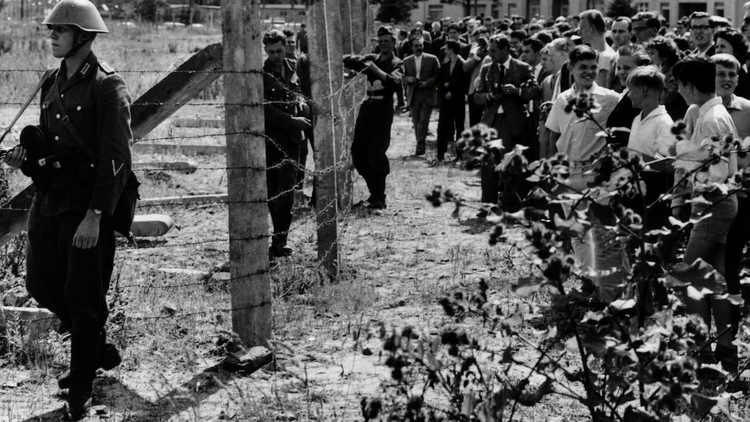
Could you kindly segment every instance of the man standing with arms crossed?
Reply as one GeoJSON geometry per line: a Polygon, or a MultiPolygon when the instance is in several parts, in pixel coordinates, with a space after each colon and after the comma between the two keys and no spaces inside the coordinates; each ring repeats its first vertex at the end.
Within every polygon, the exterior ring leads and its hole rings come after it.
{"type": "Polygon", "coordinates": [[[404,63],[405,74],[404,80],[407,86],[407,103],[410,109],[417,142],[415,155],[420,156],[426,154],[426,139],[428,132],[428,127],[431,113],[436,104],[436,93],[435,80],[441,67],[436,56],[424,52],[424,39],[418,35],[412,42],[412,47],[414,54],[405,58],[404,63]]]}
{"type": "Polygon", "coordinates": [[[357,72],[365,74],[367,78],[367,95],[361,106],[355,127],[351,149],[353,162],[356,169],[365,180],[369,189],[368,208],[378,210],[386,209],[386,178],[390,171],[389,163],[386,153],[390,144],[390,135],[394,112],[393,97],[398,90],[402,90],[402,77],[404,70],[404,63],[393,54],[395,35],[390,27],[381,26],[377,31],[379,54],[371,54],[363,57],[344,55],[344,66],[357,72]]]}

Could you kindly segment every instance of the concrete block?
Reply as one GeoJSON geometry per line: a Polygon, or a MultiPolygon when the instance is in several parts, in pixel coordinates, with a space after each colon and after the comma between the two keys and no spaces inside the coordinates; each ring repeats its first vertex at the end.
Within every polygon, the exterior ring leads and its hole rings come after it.
{"type": "Polygon", "coordinates": [[[4,333],[9,329],[18,330],[31,339],[35,339],[51,330],[56,330],[60,323],[57,317],[48,310],[40,308],[14,307],[0,307],[0,333],[4,333]]]}
{"type": "Polygon", "coordinates": [[[206,127],[215,128],[219,128],[224,127],[224,119],[197,119],[182,118],[180,119],[175,119],[172,124],[176,127],[201,128],[206,127]]]}
{"type": "Polygon", "coordinates": [[[131,227],[131,231],[135,237],[156,237],[165,235],[173,226],[173,221],[170,216],[161,214],[147,214],[145,215],[136,215],[131,227]]]}
{"type": "Polygon", "coordinates": [[[228,201],[228,194],[213,194],[211,195],[195,195],[157,198],[149,198],[138,200],[138,207],[167,205],[184,204],[196,204],[217,202],[216,203],[228,201]]]}
{"type": "Polygon", "coordinates": [[[264,347],[260,346],[252,348],[244,354],[238,353],[233,353],[224,358],[221,365],[224,370],[231,372],[240,372],[244,374],[250,374],[254,372],[273,361],[273,353],[264,347]]]}
{"type": "Polygon", "coordinates": [[[200,155],[226,155],[226,146],[220,145],[192,145],[170,144],[152,144],[138,143],[133,146],[133,152],[137,154],[165,154],[189,156],[200,155]]]}
{"type": "Polygon", "coordinates": [[[158,271],[168,274],[180,275],[189,276],[194,276],[199,278],[204,277],[208,277],[209,273],[205,271],[193,269],[175,268],[159,268],[158,271]]]}
{"type": "Polygon", "coordinates": [[[151,170],[160,170],[175,171],[186,174],[191,174],[195,172],[198,167],[197,163],[190,161],[177,161],[173,162],[152,161],[148,162],[137,162],[133,163],[133,170],[142,170],[146,169],[151,170]]]}

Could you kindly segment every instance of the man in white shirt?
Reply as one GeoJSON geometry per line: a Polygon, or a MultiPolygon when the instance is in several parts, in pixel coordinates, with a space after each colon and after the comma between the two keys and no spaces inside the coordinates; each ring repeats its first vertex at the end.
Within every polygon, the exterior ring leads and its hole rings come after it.
{"type": "Polygon", "coordinates": [[[600,86],[605,87],[612,60],[616,54],[615,50],[608,45],[605,38],[606,27],[602,13],[600,11],[591,9],[583,12],[579,15],[581,19],[580,26],[580,35],[584,44],[591,46],[598,53],[599,59],[599,71],[595,82],[600,86]]]}
{"type": "MultiPolygon", "coordinates": [[[[723,183],[729,175],[736,171],[736,155],[732,153],[728,164],[722,161],[711,166],[708,171],[702,171],[694,174],[692,198],[702,196],[704,201],[692,201],[691,212],[695,217],[701,216],[706,208],[705,202],[711,203],[710,215],[699,220],[693,226],[683,259],[683,263],[692,264],[699,258],[709,264],[721,275],[725,276],[725,256],[727,235],[737,213],[737,199],[734,194],[725,198],[721,192],[713,183],[723,183]]],[[[700,144],[705,140],[715,136],[722,137],[727,134],[737,135],[735,126],[720,97],[716,96],[716,65],[703,55],[692,55],[678,62],[673,69],[673,74],[678,83],[678,91],[689,104],[699,106],[698,116],[689,143],[700,144]],[[706,75],[715,75],[711,79],[706,75]]],[[[698,301],[685,294],[685,301],[688,313],[699,315],[709,327],[713,313],[717,332],[724,333],[718,338],[715,355],[725,366],[726,371],[732,366],[732,355],[734,360],[733,364],[736,371],[736,349],[732,343],[733,333],[726,329],[731,325],[732,309],[730,302],[715,295],[707,295],[698,301]]],[[[715,363],[714,353],[707,347],[698,357],[699,361],[706,363],[715,363]]],[[[678,217],[681,204],[673,200],[673,213],[678,217]]],[[[676,174],[675,179],[681,176],[676,174]]]]}
{"type": "Polygon", "coordinates": [[[663,105],[659,105],[659,96],[664,86],[664,76],[653,66],[639,67],[632,71],[627,80],[627,85],[634,108],[642,110],[640,114],[634,119],[629,136],[628,148],[637,151],[650,157],[654,157],[658,153],[667,155],[671,146],[677,141],[671,132],[671,127],[674,123],[663,105]]]}
{"type": "MultiPolygon", "coordinates": [[[[652,66],[638,67],[630,73],[625,84],[633,107],[642,111],[633,121],[627,147],[647,156],[643,158],[650,161],[658,151],[667,156],[671,146],[676,142],[676,137],[670,132],[673,121],[663,105],[659,105],[659,97],[665,85],[665,76],[652,66]]],[[[644,197],[631,200],[627,198],[622,199],[624,205],[632,209],[642,217],[644,222],[643,234],[667,225],[670,212],[668,203],[658,200],[672,185],[672,172],[665,172],[654,169],[648,169],[640,172],[640,178],[645,185],[644,197]],[[642,208],[644,203],[654,205],[646,209],[642,208]]],[[[654,309],[652,297],[656,299],[658,307],[668,306],[668,294],[664,285],[656,282],[649,286],[643,286],[648,313],[652,313],[654,309]]],[[[661,237],[664,253],[670,253],[673,243],[671,237],[661,237]]]]}
{"type": "MultiPolygon", "coordinates": [[[[575,47],[569,54],[569,66],[574,79],[573,87],[561,93],[555,102],[545,125],[551,132],[551,140],[556,143],[558,152],[567,155],[570,161],[570,174],[567,185],[576,191],[581,192],[585,190],[590,177],[583,174],[591,169],[590,157],[599,151],[606,145],[606,141],[596,135],[601,130],[597,124],[587,119],[580,119],[573,113],[564,111],[570,100],[579,98],[582,94],[593,97],[595,105],[592,116],[602,127],[612,111],[618,103],[620,96],[615,92],[597,85],[595,81],[599,69],[597,52],[589,46],[583,45],[575,47]]],[[[599,272],[615,268],[622,269],[624,265],[623,249],[617,240],[617,236],[601,227],[594,226],[582,239],[573,239],[573,246],[576,259],[583,270],[594,270],[598,272],[594,279],[600,298],[606,302],[611,302],[621,296],[622,271],[613,272],[606,276],[599,272]]]]}

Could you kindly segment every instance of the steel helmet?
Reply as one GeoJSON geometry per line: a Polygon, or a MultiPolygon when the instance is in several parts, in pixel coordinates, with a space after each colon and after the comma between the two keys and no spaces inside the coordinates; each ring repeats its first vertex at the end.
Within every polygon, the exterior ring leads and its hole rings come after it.
{"type": "Polygon", "coordinates": [[[95,5],[88,0],[60,0],[54,7],[50,13],[42,23],[44,25],[70,25],[75,26],[86,32],[101,33],[107,33],[109,32],[95,5]]]}

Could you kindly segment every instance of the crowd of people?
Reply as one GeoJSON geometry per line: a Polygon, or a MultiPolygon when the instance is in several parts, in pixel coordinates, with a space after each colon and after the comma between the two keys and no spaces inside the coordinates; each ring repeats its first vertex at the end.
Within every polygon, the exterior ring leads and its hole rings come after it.
{"type": "MultiPolygon", "coordinates": [[[[496,131],[506,153],[522,150],[530,161],[564,154],[571,165],[566,187],[580,192],[588,186],[593,156],[611,143],[651,158],[680,147],[670,128],[677,119],[685,121],[685,143],[702,148],[705,140],[730,134],[736,138],[750,137],[750,81],[748,76],[750,12],[737,30],[727,19],[698,11],[680,20],[676,28],[668,28],[663,17],[651,12],[606,19],[599,10],[587,10],[576,16],[528,22],[522,17],[497,19],[481,16],[416,24],[409,30],[383,25],[377,31],[372,54],[342,57],[349,77],[366,77],[367,91],[359,110],[351,146],[353,164],[369,188],[368,209],[381,210],[387,208],[388,151],[394,114],[408,110],[414,127],[416,157],[428,155],[429,121],[436,108],[438,114],[435,165],[462,158],[460,148],[455,147],[466,126],[485,124],[496,131]],[[580,119],[565,109],[582,94],[593,100],[592,119],[580,119]],[[630,128],[610,138],[600,136],[600,126],[630,128]]],[[[42,96],[39,130],[46,136],[45,158],[20,145],[7,153],[2,162],[29,175],[38,187],[28,221],[27,288],[40,305],[53,311],[71,333],[71,366],[58,380],[59,387],[67,389],[66,420],[80,420],[89,412],[96,369],[111,369],[122,362],[118,350],[107,338],[104,328],[108,313],[106,299],[114,258],[113,212],[128,181],[131,165],[130,95],[122,78],[91,51],[97,34],[109,32],[97,9],[87,0],[61,0],[43,22],[49,29],[53,56],[62,62],[45,76],[39,86],[42,96]]],[[[273,225],[269,255],[272,259],[292,254],[287,242],[295,200],[300,200],[308,145],[314,149],[312,95],[307,35],[304,26],[300,32],[268,30],[262,40],[267,57],[263,66],[268,202],[273,225]]],[[[717,185],[749,162],[735,149],[726,160],[687,179],[677,171],[644,171],[647,204],[655,201],[678,181],[685,194],[651,209],[644,231],[664,226],[670,215],[684,221],[711,206],[711,216],[694,223],[683,259],[688,265],[701,258],[726,278],[729,294],[740,295],[740,257],[750,237],[750,198],[724,195],[717,185]]],[[[621,282],[629,269],[616,233],[596,225],[584,237],[571,243],[580,267],[594,271],[599,298],[607,303],[627,295],[621,282]],[[602,269],[621,268],[605,275],[602,269]]],[[[739,308],[717,294],[698,299],[685,295],[686,308],[710,325],[712,315],[718,331],[722,333],[714,350],[707,348],[699,358],[706,363],[720,362],[728,371],[737,371],[737,349],[732,343],[739,321],[739,308]]],[[[508,188],[492,163],[481,168],[481,201],[507,207],[508,188]]],[[[655,283],[652,310],[668,305],[666,288],[655,283]]]]}
{"type": "MultiPolygon", "coordinates": [[[[708,139],[730,135],[739,140],[750,136],[750,54],[750,2],[745,20],[736,29],[728,19],[698,11],[679,20],[678,26],[670,28],[662,15],[641,11],[633,16],[605,17],[599,10],[588,10],[574,16],[528,21],[518,15],[506,20],[479,16],[415,24],[409,29],[382,27],[367,63],[380,69],[376,72],[359,66],[371,83],[401,78],[403,92],[396,92],[397,109],[410,114],[416,139],[414,154],[419,157],[428,155],[429,120],[434,109],[438,114],[434,165],[448,164],[448,156],[457,161],[463,158],[459,142],[464,129],[482,123],[495,130],[507,153],[522,150],[529,161],[565,154],[571,166],[567,187],[578,192],[585,190],[591,180],[592,158],[608,144],[629,149],[647,159],[672,153],[681,146],[671,128],[678,119],[686,123],[683,143],[700,147],[708,139]],[[591,119],[581,119],[565,108],[583,94],[594,101],[591,119]],[[620,128],[610,137],[601,136],[601,127],[620,128]],[[374,58],[388,63],[387,69],[378,65],[374,58]]],[[[734,149],[726,161],[686,178],[682,169],[644,171],[646,204],[652,204],[644,232],[669,224],[669,216],[685,221],[711,207],[711,216],[696,221],[689,235],[683,262],[690,265],[700,258],[726,277],[729,294],[740,295],[739,263],[750,233],[746,217],[750,207],[747,197],[725,196],[716,185],[748,165],[740,151],[734,149]],[[657,200],[676,184],[678,193],[670,203],[657,200]]],[[[599,297],[606,303],[629,295],[623,282],[631,269],[616,233],[595,224],[582,239],[573,239],[573,250],[580,268],[592,270],[599,297]]],[[[739,321],[739,308],[718,294],[699,299],[683,296],[688,312],[699,315],[710,327],[712,315],[720,336],[715,350],[705,349],[700,360],[710,363],[720,362],[727,370],[737,371],[737,349],[732,343],[739,321]]],[[[519,205],[510,203],[509,190],[491,161],[481,170],[481,202],[496,204],[505,209],[519,205]]],[[[668,304],[667,289],[655,282],[648,297],[650,313],[668,304]]],[[[394,100],[368,90],[368,99],[392,104],[394,100]]],[[[386,148],[390,135],[384,131],[379,136],[386,148]]],[[[633,203],[635,212],[645,212],[633,203]]]]}

